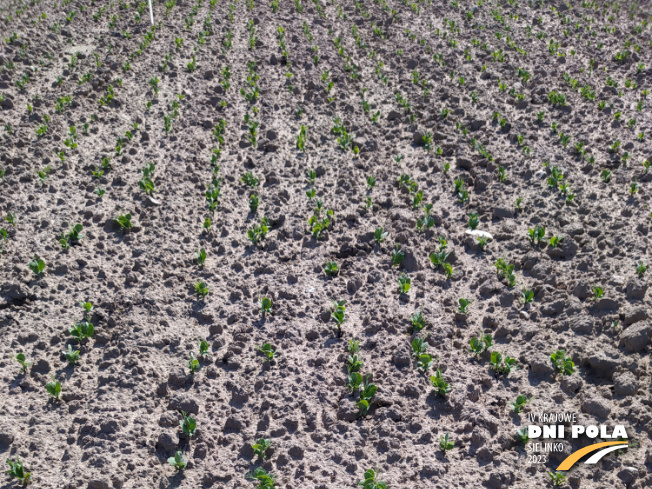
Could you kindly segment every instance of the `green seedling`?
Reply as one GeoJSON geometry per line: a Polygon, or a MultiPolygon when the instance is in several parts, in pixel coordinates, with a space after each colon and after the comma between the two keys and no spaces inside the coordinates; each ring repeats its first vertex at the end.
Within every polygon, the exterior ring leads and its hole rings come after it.
{"type": "Polygon", "coordinates": [[[493,339],[491,334],[485,334],[478,337],[472,337],[469,343],[470,347],[470,351],[477,356],[481,355],[483,353],[489,349],[493,344],[493,339]]]}
{"type": "Polygon", "coordinates": [[[204,265],[206,258],[206,251],[203,249],[201,249],[196,252],[195,253],[195,258],[197,262],[198,266],[202,267],[204,265]]]}
{"type": "Polygon", "coordinates": [[[385,228],[382,227],[378,227],[374,232],[374,239],[379,245],[388,236],[388,232],[383,229],[385,228]]]}
{"type": "Polygon", "coordinates": [[[255,245],[262,241],[265,237],[269,230],[269,222],[267,218],[263,217],[260,224],[256,224],[253,228],[247,231],[247,236],[250,241],[255,245]]]}
{"type": "Polygon", "coordinates": [[[450,440],[449,433],[445,433],[447,434],[443,437],[440,436],[440,440],[439,445],[440,449],[444,454],[449,450],[451,450],[454,446],[454,441],[450,440]]]}
{"type": "Polygon", "coordinates": [[[599,286],[595,286],[591,288],[594,301],[598,300],[604,296],[604,289],[599,286]]]}
{"type": "Polygon", "coordinates": [[[182,451],[178,450],[173,457],[168,457],[168,463],[174,467],[178,471],[185,469],[187,465],[187,461],[184,459],[182,451]]]}
{"type": "Polygon", "coordinates": [[[340,269],[338,264],[334,261],[328,261],[324,263],[323,268],[325,274],[332,277],[333,277],[339,274],[340,269]]]}
{"type": "Polygon", "coordinates": [[[636,272],[639,277],[642,277],[645,273],[647,269],[647,265],[642,261],[640,261],[636,263],[636,272]]]}
{"type": "Polygon", "coordinates": [[[208,342],[199,338],[197,338],[199,346],[199,355],[200,357],[204,357],[210,355],[209,350],[210,346],[208,342]]]}
{"type": "Polygon", "coordinates": [[[360,340],[352,339],[350,339],[348,344],[347,351],[351,354],[355,354],[359,352],[359,348],[360,340]]]}
{"type": "Polygon", "coordinates": [[[81,224],[75,224],[71,230],[66,233],[62,235],[62,239],[65,239],[69,244],[74,245],[78,244],[79,242],[84,236],[82,233],[83,227],[81,224]]]}
{"type": "Polygon", "coordinates": [[[271,439],[260,438],[253,444],[251,446],[254,452],[254,454],[264,460],[266,457],[265,453],[271,446],[271,439]]]}
{"type": "Polygon", "coordinates": [[[248,474],[247,478],[258,481],[258,489],[274,489],[275,485],[276,478],[272,475],[267,473],[262,467],[257,467],[252,474],[248,474]]]}
{"type": "Polygon", "coordinates": [[[564,239],[558,236],[552,236],[549,241],[549,245],[553,248],[555,248],[561,245],[561,243],[563,240],[564,239]]]}
{"type": "Polygon", "coordinates": [[[427,325],[423,312],[420,309],[410,316],[410,320],[412,328],[412,333],[422,331],[427,325]]]}
{"type": "Polygon", "coordinates": [[[196,430],[196,420],[187,413],[183,411],[179,411],[183,419],[178,422],[183,433],[188,437],[194,437],[196,430]]]}
{"type": "Polygon", "coordinates": [[[125,232],[133,227],[133,224],[131,220],[133,216],[129,213],[126,214],[121,214],[117,216],[114,220],[118,225],[123,232],[125,232]]]}
{"type": "Polygon", "coordinates": [[[478,236],[477,239],[478,245],[483,252],[486,248],[488,244],[488,238],[484,236],[478,236]]]}
{"type": "Polygon", "coordinates": [[[437,268],[444,265],[447,259],[451,252],[447,252],[444,246],[440,246],[440,250],[437,252],[432,252],[429,256],[432,264],[434,268],[437,268]]]}
{"type": "Polygon", "coordinates": [[[571,358],[565,356],[565,350],[559,350],[554,353],[552,353],[550,357],[556,370],[563,375],[571,375],[574,373],[574,369],[575,365],[571,358]]]}
{"type": "Polygon", "coordinates": [[[468,308],[473,301],[468,299],[460,298],[458,300],[459,305],[458,308],[458,312],[462,313],[463,314],[468,314],[468,308]]]}
{"type": "Polygon", "coordinates": [[[523,445],[526,445],[529,441],[528,427],[524,427],[518,430],[517,429],[516,437],[517,441],[523,445]]]}
{"type": "Polygon", "coordinates": [[[523,304],[527,304],[533,302],[534,298],[534,291],[530,289],[525,289],[524,287],[521,292],[521,301],[523,304]]]}
{"type": "Polygon", "coordinates": [[[393,251],[392,252],[392,266],[394,267],[398,267],[403,261],[405,257],[405,253],[400,249],[400,244],[396,243],[393,251]]]}
{"type": "Polygon", "coordinates": [[[54,400],[59,400],[61,391],[62,390],[60,382],[55,379],[55,377],[53,377],[51,382],[46,383],[46,388],[47,392],[51,395],[54,400]]]}
{"type": "Polygon", "coordinates": [[[21,373],[26,373],[28,369],[32,364],[32,362],[27,362],[26,360],[26,356],[21,352],[12,357],[12,358],[16,360],[21,366],[21,373]]]}
{"type": "Polygon", "coordinates": [[[377,386],[370,382],[368,375],[364,382],[364,384],[361,388],[359,394],[360,399],[357,401],[356,406],[359,410],[362,417],[366,415],[372,404],[374,396],[377,391],[377,386]]]}
{"type": "Polygon", "coordinates": [[[496,267],[497,271],[499,277],[507,280],[509,286],[512,287],[516,284],[516,278],[513,272],[516,265],[507,263],[505,259],[501,258],[495,262],[494,266],[496,267]]]}
{"type": "Polygon", "coordinates": [[[491,355],[490,360],[491,368],[497,375],[504,374],[506,375],[510,373],[512,369],[517,368],[516,359],[508,356],[503,357],[501,353],[494,351],[491,355]]]}
{"type": "Polygon", "coordinates": [[[359,481],[357,485],[362,487],[362,489],[387,489],[387,485],[385,482],[378,480],[378,472],[373,469],[368,469],[364,474],[364,479],[359,481]]]}
{"type": "Polygon", "coordinates": [[[427,371],[432,367],[436,358],[431,355],[432,354],[424,353],[419,355],[417,359],[415,368],[425,373],[427,371]]]}
{"type": "Polygon", "coordinates": [[[399,288],[398,286],[399,293],[403,294],[407,294],[409,291],[411,287],[411,280],[404,272],[398,279],[399,288]]]}
{"type": "Polygon", "coordinates": [[[350,372],[347,376],[347,386],[349,390],[352,394],[356,392],[361,386],[363,382],[363,377],[360,373],[356,372],[350,372]]]}
{"type": "Polygon", "coordinates": [[[478,213],[473,212],[469,214],[468,219],[468,227],[473,230],[475,230],[479,224],[479,217],[478,213]]]}
{"type": "Polygon", "coordinates": [[[518,395],[515,401],[510,404],[511,409],[516,413],[521,413],[525,406],[529,401],[529,399],[524,395],[518,395]]]}
{"type": "Polygon", "coordinates": [[[31,472],[26,472],[23,465],[20,461],[18,456],[16,456],[16,460],[7,459],[7,463],[10,469],[4,472],[11,477],[20,481],[25,485],[30,483],[31,476],[31,472]]]}
{"type": "Polygon", "coordinates": [[[259,305],[263,314],[268,313],[266,314],[271,314],[272,310],[272,301],[270,298],[266,297],[262,297],[260,298],[259,299],[259,305]]]}
{"type": "Polygon", "coordinates": [[[86,339],[88,339],[92,337],[94,333],[94,326],[88,319],[84,319],[73,326],[69,328],[69,333],[74,337],[81,343],[86,339]]]}
{"type": "Polygon", "coordinates": [[[200,368],[200,364],[199,360],[195,357],[193,352],[191,352],[187,364],[190,371],[190,374],[193,374],[197,372],[200,368]]]}
{"type": "Polygon", "coordinates": [[[259,179],[255,178],[252,173],[253,172],[248,172],[243,175],[242,174],[241,181],[246,185],[252,188],[254,188],[260,184],[259,179]]]}
{"type": "Polygon", "coordinates": [[[411,343],[412,351],[413,356],[418,359],[420,355],[422,355],[426,350],[428,345],[424,339],[419,337],[415,337],[411,343]]]}
{"type": "Polygon", "coordinates": [[[41,259],[37,257],[34,257],[32,261],[29,263],[29,267],[32,272],[38,277],[40,278],[42,276],[46,266],[45,262],[41,259]]]}
{"type": "Polygon", "coordinates": [[[564,483],[566,482],[566,475],[560,472],[548,472],[548,474],[551,479],[553,486],[560,486],[564,483]]]}
{"type": "Polygon", "coordinates": [[[539,244],[543,239],[545,236],[545,228],[542,226],[537,225],[533,228],[530,228],[528,231],[529,237],[532,244],[539,244]]]}
{"type": "Polygon", "coordinates": [[[347,356],[347,371],[348,373],[355,372],[359,372],[362,366],[363,362],[358,356],[357,354],[354,354],[347,356]]]}
{"type": "Polygon", "coordinates": [[[331,318],[333,318],[336,324],[338,331],[338,337],[342,337],[342,324],[345,319],[345,301],[333,301],[333,307],[331,311],[331,318]]]}
{"type": "Polygon", "coordinates": [[[197,295],[201,297],[202,299],[204,298],[208,295],[209,291],[208,287],[206,283],[202,281],[201,281],[196,284],[195,283],[194,289],[197,295]]]}
{"type": "Polygon", "coordinates": [[[435,375],[431,376],[430,380],[432,385],[436,390],[437,394],[443,397],[451,391],[452,385],[445,381],[441,370],[436,370],[435,375]]]}
{"type": "Polygon", "coordinates": [[[249,208],[252,213],[254,213],[257,211],[259,204],[259,199],[258,195],[254,194],[252,194],[249,198],[249,208]]]}
{"type": "Polygon", "coordinates": [[[269,343],[265,343],[259,347],[257,347],[257,350],[262,353],[265,357],[265,361],[270,362],[275,358],[277,352],[273,349],[271,344],[269,343]]]}
{"type": "Polygon", "coordinates": [[[72,345],[68,344],[67,346],[67,350],[62,351],[62,353],[65,357],[68,362],[69,363],[73,366],[74,366],[78,363],[79,359],[80,351],[78,350],[73,350],[72,345]]]}

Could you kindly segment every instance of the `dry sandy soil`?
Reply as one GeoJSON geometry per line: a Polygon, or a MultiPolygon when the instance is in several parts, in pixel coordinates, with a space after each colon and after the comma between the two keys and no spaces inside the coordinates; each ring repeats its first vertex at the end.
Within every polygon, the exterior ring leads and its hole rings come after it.
{"type": "MultiPolygon", "coordinates": [[[[649,262],[651,176],[642,163],[652,158],[648,140],[652,127],[647,95],[651,78],[649,7],[643,2],[516,2],[337,2],[186,2],[154,6],[155,29],[150,30],[147,3],[1,1],[0,94],[0,212],[7,239],[0,238],[0,454],[3,460],[19,457],[38,488],[256,488],[247,475],[261,465],[283,489],[355,487],[367,468],[376,468],[389,488],[541,488],[552,484],[548,475],[568,454],[596,440],[563,440],[564,450],[535,465],[515,435],[532,412],[575,412],[581,424],[625,425],[632,446],[592,466],[579,464],[566,474],[565,488],[652,487],[652,444],[650,274],[636,265],[649,262]],[[347,387],[347,346],[352,338],[360,341],[361,370],[378,388],[365,417],[347,387]],[[480,333],[493,335],[493,350],[515,358],[519,367],[502,376],[492,370],[489,351],[475,359],[469,341],[480,333]],[[78,366],[69,366],[61,350],[80,347],[68,329],[83,319],[82,301],[91,301],[94,335],[81,345],[78,366]],[[435,362],[425,374],[416,369],[410,341],[424,337],[435,362]],[[312,235],[309,222],[319,199],[334,214],[319,238],[312,235]],[[560,348],[576,363],[573,375],[557,374],[549,355],[560,348]],[[468,232],[469,213],[478,213],[478,230],[492,234],[484,249],[468,232]],[[186,361],[198,352],[198,338],[209,341],[209,354],[192,375],[186,361]],[[440,249],[439,236],[447,240],[449,276],[428,257],[440,249]],[[180,409],[195,417],[198,430],[190,440],[179,430],[180,409]],[[341,338],[331,317],[332,300],[347,301],[341,338]],[[270,221],[267,236],[255,246],[246,235],[264,216],[270,221]],[[429,379],[438,368],[453,388],[446,396],[437,395],[429,379]],[[84,237],[65,250],[58,240],[78,223],[84,237]],[[514,266],[515,286],[498,275],[495,263],[501,258],[514,266]],[[254,455],[250,445],[263,436],[273,443],[264,461],[254,455]],[[155,164],[151,197],[138,184],[148,163],[155,164]],[[189,465],[179,473],[166,460],[180,449],[189,465]],[[422,309],[427,328],[413,333],[409,317],[422,309]],[[62,386],[60,400],[51,399],[45,387],[55,376],[62,386]],[[221,190],[214,213],[209,210],[205,193],[217,185],[221,190]],[[509,409],[519,393],[531,399],[520,415],[509,409]],[[134,227],[123,233],[114,218],[130,212],[134,227]],[[278,354],[269,364],[257,348],[268,341],[278,354]],[[546,230],[542,243],[532,244],[527,233],[540,225],[546,230]],[[448,432],[455,448],[442,454],[438,440],[448,432]],[[326,261],[336,261],[341,271],[331,278],[322,269],[326,261]],[[400,267],[391,266],[395,243],[405,252],[400,267]],[[397,292],[402,272],[412,280],[408,294],[397,292]],[[46,264],[38,277],[28,265],[36,255],[46,264]],[[20,352],[32,363],[24,374],[13,357],[20,352]],[[261,314],[258,299],[272,298],[272,314],[261,314]],[[252,189],[240,179],[248,171],[260,182],[252,189]],[[417,231],[430,203],[431,227],[417,231]],[[466,315],[457,311],[460,297],[472,300],[466,315]],[[296,147],[301,126],[307,127],[304,151],[296,147]],[[202,300],[193,287],[203,280],[209,294],[202,300]],[[208,257],[200,268],[193,254],[202,248],[208,257]],[[260,197],[257,212],[248,207],[252,192],[260,197]],[[534,291],[531,304],[520,301],[523,289],[534,291]],[[333,134],[337,117],[349,136],[333,134]],[[373,234],[381,226],[388,235],[379,244],[373,234]],[[221,142],[216,136],[222,118],[226,123],[221,142]],[[550,101],[551,91],[566,97],[550,101]]],[[[13,487],[4,474],[0,486],[13,487]]]]}

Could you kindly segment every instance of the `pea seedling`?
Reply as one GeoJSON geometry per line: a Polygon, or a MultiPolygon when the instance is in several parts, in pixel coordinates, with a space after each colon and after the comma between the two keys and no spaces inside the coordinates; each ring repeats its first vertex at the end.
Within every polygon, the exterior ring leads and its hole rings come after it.
{"type": "Polygon", "coordinates": [[[271,314],[272,310],[272,300],[269,298],[265,297],[261,297],[260,299],[259,297],[259,305],[261,309],[262,314],[266,313],[271,314]]]}
{"type": "Polygon", "coordinates": [[[488,350],[493,344],[493,339],[491,334],[486,334],[479,337],[472,337],[469,342],[470,346],[470,351],[477,356],[488,350]]]}
{"type": "Polygon", "coordinates": [[[267,450],[271,447],[271,440],[269,439],[260,438],[253,444],[251,446],[255,454],[259,457],[264,460],[266,458],[265,454],[267,450]]]}
{"type": "Polygon", "coordinates": [[[366,415],[373,402],[373,399],[377,390],[377,386],[370,382],[370,376],[368,375],[365,380],[359,394],[360,398],[356,404],[359,410],[362,417],[366,415]]]}
{"type": "Polygon", "coordinates": [[[191,437],[195,435],[196,429],[196,421],[193,417],[189,416],[187,412],[179,411],[182,416],[182,420],[179,421],[179,424],[182,431],[186,436],[191,437]]]}
{"type": "Polygon", "coordinates": [[[566,475],[560,472],[548,472],[548,474],[551,479],[553,486],[561,486],[565,481],[566,483],[566,475]]]}
{"type": "Polygon", "coordinates": [[[457,311],[463,314],[468,314],[468,308],[473,301],[468,299],[460,298],[458,300],[459,306],[457,311]]]}
{"type": "Polygon", "coordinates": [[[208,287],[205,282],[201,281],[196,284],[195,283],[194,289],[198,296],[199,296],[203,299],[204,298],[208,295],[209,291],[208,287]]]}
{"type": "Polygon", "coordinates": [[[441,370],[436,370],[434,375],[430,379],[432,385],[436,390],[437,394],[443,397],[451,391],[452,385],[445,381],[441,370]]]}
{"type": "Polygon", "coordinates": [[[404,273],[399,277],[398,282],[399,286],[398,289],[400,294],[407,294],[409,291],[411,287],[411,279],[404,273]]]}
{"type": "Polygon", "coordinates": [[[440,436],[440,440],[439,445],[440,449],[444,454],[449,450],[450,450],[454,447],[454,443],[455,442],[450,439],[449,433],[445,433],[447,434],[443,437],[440,436]]]}
{"type": "Polygon", "coordinates": [[[516,359],[508,356],[503,357],[501,353],[494,351],[491,355],[490,360],[491,368],[497,375],[504,374],[506,375],[510,373],[512,369],[517,368],[516,359]]]}
{"type": "Polygon", "coordinates": [[[545,228],[542,226],[537,225],[533,228],[530,228],[528,231],[529,237],[532,244],[538,244],[542,241],[545,236],[545,228]]]}
{"type": "Polygon", "coordinates": [[[191,374],[195,373],[200,369],[200,365],[199,360],[195,357],[193,352],[191,352],[190,355],[189,359],[187,362],[187,364],[191,374]]]}
{"type": "Polygon", "coordinates": [[[359,481],[357,485],[362,487],[362,489],[387,489],[387,485],[385,482],[378,480],[378,471],[372,469],[368,469],[364,474],[364,479],[359,481]]]}
{"type": "Polygon", "coordinates": [[[17,455],[15,462],[7,458],[7,462],[9,466],[9,470],[5,471],[10,477],[16,479],[20,481],[25,485],[30,484],[31,472],[26,472],[23,465],[20,461],[17,455]]]}
{"type": "Polygon", "coordinates": [[[67,346],[67,350],[62,351],[62,353],[70,365],[75,366],[79,360],[80,351],[78,350],[73,350],[72,345],[68,344],[67,346]]]}
{"type": "Polygon", "coordinates": [[[333,308],[331,311],[331,317],[335,321],[338,332],[338,337],[342,337],[342,325],[345,319],[344,312],[345,314],[345,301],[337,301],[333,300],[333,308]]]}
{"type": "Polygon", "coordinates": [[[26,356],[21,352],[12,357],[12,358],[16,360],[21,366],[21,371],[22,373],[26,373],[28,369],[32,364],[32,362],[27,362],[26,360],[26,356]]]}
{"type": "Polygon", "coordinates": [[[60,396],[61,390],[62,390],[60,382],[55,379],[55,377],[53,377],[51,382],[46,383],[46,388],[47,392],[51,395],[53,399],[58,401],[60,396]]]}
{"type": "Polygon", "coordinates": [[[330,276],[332,277],[338,275],[340,269],[338,265],[335,261],[328,261],[324,263],[323,268],[325,274],[330,276]]]}
{"type": "Polygon", "coordinates": [[[636,263],[636,272],[639,277],[642,277],[646,271],[647,269],[647,265],[642,261],[640,261],[636,263]]]}
{"type": "Polygon", "coordinates": [[[523,445],[527,444],[529,440],[528,428],[526,427],[522,427],[524,428],[518,429],[516,435],[517,441],[523,445]]]}
{"type": "Polygon", "coordinates": [[[426,327],[427,325],[423,312],[419,310],[409,317],[412,327],[412,333],[420,331],[426,327]]]}
{"type": "Polygon", "coordinates": [[[269,474],[261,467],[257,467],[252,474],[248,474],[247,478],[258,481],[258,489],[274,489],[275,485],[276,477],[273,475],[269,474]]]}
{"type": "Polygon", "coordinates": [[[592,289],[593,299],[596,301],[603,297],[604,293],[604,289],[602,287],[598,286],[593,286],[592,289]]]}
{"type": "Polygon", "coordinates": [[[73,326],[69,328],[69,333],[74,337],[81,343],[84,340],[92,337],[94,333],[94,326],[89,320],[85,319],[78,322],[73,326]]]}
{"type": "Polygon", "coordinates": [[[265,357],[265,361],[270,362],[275,358],[276,354],[276,350],[273,349],[271,344],[269,343],[265,343],[259,347],[257,347],[257,350],[262,353],[265,357]]]}
{"type": "Polygon", "coordinates": [[[470,212],[468,218],[468,227],[473,230],[475,230],[479,224],[479,214],[474,212],[470,212]]]}
{"type": "Polygon", "coordinates": [[[526,289],[524,288],[521,292],[521,301],[523,304],[527,304],[533,302],[534,298],[534,291],[530,289],[526,289]]]}
{"type": "Polygon", "coordinates": [[[550,357],[556,370],[563,375],[570,375],[574,373],[574,369],[575,365],[571,358],[565,356],[565,350],[559,350],[554,353],[552,353],[550,357]]]}
{"type": "Polygon", "coordinates": [[[202,267],[204,265],[206,258],[206,251],[203,249],[201,249],[196,252],[195,253],[195,258],[197,262],[198,266],[202,267]]]}
{"type": "Polygon", "coordinates": [[[388,232],[383,229],[385,228],[382,227],[378,227],[374,232],[374,239],[379,245],[388,236],[388,232]]]}
{"type": "Polygon", "coordinates": [[[45,262],[41,259],[35,256],[31,262],[29,263],[29,267],[32,272],[39,278],[42,276],[46,266],[45,262]]]}
{"type": "Polygon", "coordinates": [[[173,457],[168,458],[168,463],[174,467],[178,471],[185,469],[187,465],[187,461],[184,459],[182,451],[178,450],[173,457]]]}
{"type": "Polygon", "coordinates": [[[392,253],[392,266],[394,267],[398,267],[403,261],[405,257],[405,256],[404,252],[400,249],[400,246],[397,242],[392,253]]]}
{"type": "Polygon", "coordinates": [[[518,395],[515,401],[510,404],[510,406],[515,413],[521,413],[526,404],[530,401],[529,400],[526,395],[518,395]]]}
{"type": "Polygon", "coordinates": [[[114,219],[117,224],[119,225],[120,229],[124,232],[129,229],[133,228],[133,224],[131,221],[132,215],[129,213],[125,214],[121,214],[114,219]]]}

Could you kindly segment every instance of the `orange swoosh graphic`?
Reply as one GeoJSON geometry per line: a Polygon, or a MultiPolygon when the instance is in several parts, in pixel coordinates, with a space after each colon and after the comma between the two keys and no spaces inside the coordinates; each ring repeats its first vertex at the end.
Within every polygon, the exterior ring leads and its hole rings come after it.
{"type": "Polygon", "coordinates": [[[617,441],[613,442],[604,442],[591,445],[583,448],[575,452],[569,456],[557,467],[556,471],[566,471],[570,469],[577,461],[587,454],[605,447],[616,445],[620,444],[625,446],[627,445],[627,441],[617,441]]]}

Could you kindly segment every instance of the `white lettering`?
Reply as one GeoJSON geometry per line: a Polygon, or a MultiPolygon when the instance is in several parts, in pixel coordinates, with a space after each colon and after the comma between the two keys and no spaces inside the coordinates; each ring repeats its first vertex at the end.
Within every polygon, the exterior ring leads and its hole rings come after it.
{"type": "Polygon", "coordinates": [[[542,432],[541,427],[534,425],[528,425],[528,435],[530,439],[540,437],[542,432]]]}

